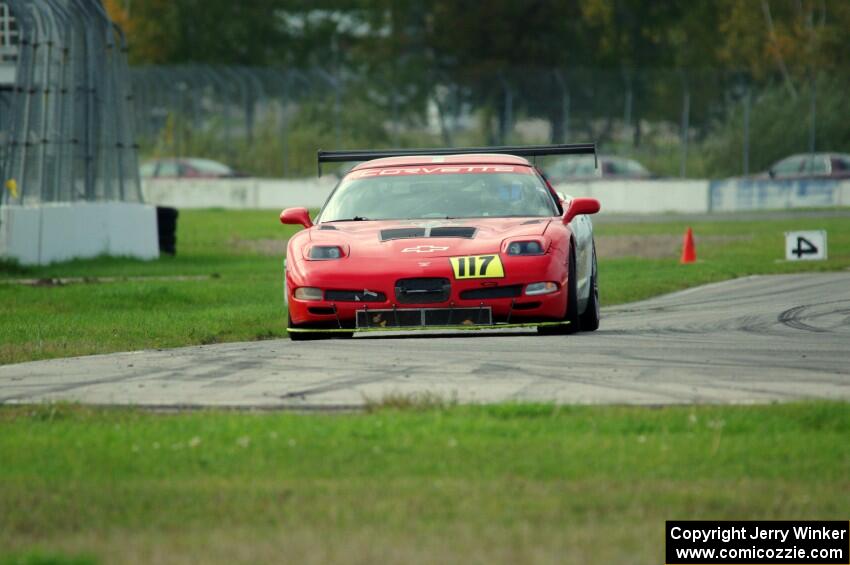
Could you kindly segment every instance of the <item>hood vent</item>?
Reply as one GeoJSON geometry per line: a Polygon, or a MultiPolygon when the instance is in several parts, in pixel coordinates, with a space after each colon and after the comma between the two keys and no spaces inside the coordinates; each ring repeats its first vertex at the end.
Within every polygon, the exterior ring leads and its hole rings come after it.
{"type": "Polygon", "coordinates": [[[385,241],[397,239],[404,239],[425,237],[426,232],[426,228],[400,228],[394,229],[381,230],[380,235],[381,237],[381,241],[385,241]]]}
{"type": "Polygon", "coordinates": [[[447,227],[436,227],[431,229],[430,232],[429,237],[468,238],[473,238],[476,230],[474,227],[460,227],[451,226],[447,227]]]}
{"type": "Polygon", "coordinates": [[[442,226],[444,227],[422,228],[401,228],[381,230],[380,235],[382,241],[387,241],[397,239],[426,238],[466,238],[470,239],[474,237],[476,231],[475,227],[452,226],[442,226]]]}

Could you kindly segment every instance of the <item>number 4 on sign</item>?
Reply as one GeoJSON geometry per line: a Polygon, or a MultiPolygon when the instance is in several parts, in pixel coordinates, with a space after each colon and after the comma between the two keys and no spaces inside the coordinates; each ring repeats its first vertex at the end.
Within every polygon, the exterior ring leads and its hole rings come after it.
{"type": "Polygon", "coordinates": [[[827,240],[826,231],[822,230],[816,231],[807,231],[785,232],[785,254],[786,260],[792,261],[805,260],[823,260],[827,258],[827,240]]]}

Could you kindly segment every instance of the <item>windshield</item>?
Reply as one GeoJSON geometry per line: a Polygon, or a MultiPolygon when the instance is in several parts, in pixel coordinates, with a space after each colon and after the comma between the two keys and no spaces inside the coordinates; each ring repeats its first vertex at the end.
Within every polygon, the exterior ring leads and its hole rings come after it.
{"type": "Polygon", "coordinates": [[[344,179],[321,212],[319,221],[449,218],[506,217],[516,216],[527,217],[555,216],[558,212],[554,200],[540,178],[529,167],[497,166],[447,167],[417,167],[398,169],[365,169],[353,172],[344,179]],[[495,172],[454,172],[466,169],[470,171],[493,169],[495,172]]]}
{"type": "Polygon", "coordinates": [[[231,168],[221,163],[212,160],[192,158],[186,161],[194,168],[200,172],[209,174],[228,175],[232,173],[231,168]]]}

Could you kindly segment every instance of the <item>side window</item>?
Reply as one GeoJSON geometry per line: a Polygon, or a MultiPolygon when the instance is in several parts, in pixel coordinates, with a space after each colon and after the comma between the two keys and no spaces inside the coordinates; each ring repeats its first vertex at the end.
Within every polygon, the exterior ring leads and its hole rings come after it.
{"type": "Polygon", "coordinates": [[[834,157],[832,160],[832,171],[839,172],[837,171],[843,172],[850,171],[850,158],[834,157]]]}
{"type": "Polygon", "coordinates": [[[179,172],[178,163],[174,161],[161,161],[159,167],[157,176],[160,177],[175,178],[179,176],[179,172]]]}
{"type": "Polygon", "coordinates": [[[790,157],[776,163],[771,169],[776,177],[793,176],[799,174],[805,157],[799,156],[793,156],[795,157],[790,157]]]}
{"type": "Polygon", "coordinates": [[[611,169],[611,173],[616,176],[623,176],[628,174],[624,161],[618,160],[612,160],[610,163],[611,169]]]}
{"type": "Polygon", "coordinates": [[[186,164],[181,163],[179,166],[179,177],[196,177],[201,176],[198,170],[193,167],[186,164]]]}
{"type": "Polygon", "coordinates": [[[803,171],[805,174],[818,175],[826,175],[829,171],[829,164],[826,157],[819,155],[807,156],[804,161],[803,171]]]}
{"type": "Polygon", "coordinates": [[[649,172],[643,165],[636,161],[631,160],[627,162],[626,169],[630,175],[639,176],[648,176],[649,172]]]}
{"type": "MultiPolygon", "coordinates": [[[[594,177],[599,176],[599,172],[595,168],[593,160],[589,159],[583,159],[582,162],[577,165],[575,171],[577,176],[588,177],[594,177]]],[[[600,170],[604,170],[604,163],[600,163],[600,170]]],[[[604,173],[607,174],[607,171],[604,173]]]]}
{"type": "Polygon", "coordinates": [[[157,166],[157,162],[150,162],[143,164],[140,168],[140,175],[144,178],[149,178],[154,177],[156,172],[157,166]]]}

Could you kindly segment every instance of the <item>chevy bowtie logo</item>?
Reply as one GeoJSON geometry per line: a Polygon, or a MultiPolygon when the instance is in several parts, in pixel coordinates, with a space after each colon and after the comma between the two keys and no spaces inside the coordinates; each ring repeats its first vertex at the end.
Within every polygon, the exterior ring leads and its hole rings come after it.
{"type": "Polygon", "coordinates": [[[416,247],[409,247],[402,250],[403,253],[411,252],[414,253],[426,253],[440,251],[444,251],[449,249],[448,247],[425,245],[421,245],[416,247]]]}

